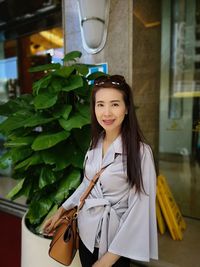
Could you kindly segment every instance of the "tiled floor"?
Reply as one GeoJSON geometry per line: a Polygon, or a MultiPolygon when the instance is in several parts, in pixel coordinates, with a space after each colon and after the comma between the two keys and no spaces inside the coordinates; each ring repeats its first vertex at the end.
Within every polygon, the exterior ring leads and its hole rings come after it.
{"type": "Polygon", "coordinates": [[[182,241],[173,241],[168,232],[163,235],[159,235],[159,262],[151,262],[148,266],[155,267],[153,266],[166,267],[200,267],[200,165],[196,162],[192,162],[190,158],[186,156],[176,156],[170,155],[170,156],[160,159],[159,166],[160,174],[163,174],[166,178],[175,199],[181,211],[184,216],[187,226],[184,236],[182,241]]]}
{"type": "Polygon", "coordinates": [[[153,261],[153,260],[149,263],[132,263],[132,267],[189,267],[200,267],[200,220],[196,220],[187,218],[184,218],[188,227],[184,233],[184,239],[180,241],[174,241],[171,237],[167,231],[164,235],[159,235],[159,261],[153,261]]]}
{"type": "MultiPolygon", "coordinates": [[[[184,267],[200,267],[200,220],[197,220],[185,218],[186,224],[187,224],[187,228],[184,234],[183,240],[181,241],[173,241],[169,235],[165,234],[164,236],[159,236],[159,240],[160,260],[171,264],[175,267],[175,266],[184,267]]],[[[171,266],[171,265],[161,265],[164,267],[165,266],[171,266]]]]}
{"type": "Polygon", "coordinates": [[[160,174],[163,174],[166,178],[176,201],[180,208],[183,215],[195,218],[200,218],[200,165],[196,162],[191,162],[190,158],[186,156],[179,157],[170,155],[164,160],[160,160],[159,165],[160,174]]]}

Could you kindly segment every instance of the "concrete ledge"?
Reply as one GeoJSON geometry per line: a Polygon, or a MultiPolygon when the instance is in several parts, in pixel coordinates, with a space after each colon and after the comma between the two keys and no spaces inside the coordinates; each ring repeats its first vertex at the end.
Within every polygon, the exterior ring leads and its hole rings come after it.
{"type": "Polygon", "coordinates": [[[26,212],[28,208],[27,205],[25,205],[8,200],[4,198],[1,198],[0,196],[0,210],[2,211],[16,216],[22,218],[26,212]]]}

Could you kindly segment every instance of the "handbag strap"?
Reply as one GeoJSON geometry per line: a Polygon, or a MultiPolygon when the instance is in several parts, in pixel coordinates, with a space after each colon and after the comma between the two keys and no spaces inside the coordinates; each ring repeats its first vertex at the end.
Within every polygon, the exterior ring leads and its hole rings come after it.
{"type": "MultiPolygon", "coordinates": [[[[110,163],[104,167],[98,172],[95,175],[92,180],[91,180],[89,185],[85,191],[82,195],[80,199],[80,203],[78,207],[77,206],[77,210],[76,215],[77,215],[79,211],[83,206],[87,197],[88,197],[91,191],[94,187],[98,180],[100,176],[103,172],[109,165],[113,163],[112,161],[111,163],[110,163]]],[[[120,154],[116,153],[115,156],[115,160],[116,158],[116,157],[120,154]]]]}
{"type": "Polygon", "coordinates": [[[70,211],[67,211],[71,213],[71,215],[70,216],[68,212],[66,217],[66,215],[62,216],[57,222],[56,221],[55,228],[60,225],[60,223],[64,221],[65,222],[70,220],[71,219],[76,219],[78,214],[78,213],[83,206],[85,202],[86,197],[87,198],[91,191],[94,187],[103,171],[110,165],[110,164],[101,169],[100,171],[96,173],[92,180],[91,180],[89,185],[85,191],[82,195],[80,199],[80,203],[75,211],[75,209],[68,210],[70,211]]]}
{"type": "Polygon", "coordinates": [[[85,200],[89,195],[91,191],[94,187],[103,171],[107,168],[105,167],[108,167],[108,164],[107,166],[102,168],[99,172],[96,173],[92,180],[91,180],[89,185],[83,194],[80,199],[80,203],[77,209],[77,212],[82,208],[85,202],[85,200]]]}

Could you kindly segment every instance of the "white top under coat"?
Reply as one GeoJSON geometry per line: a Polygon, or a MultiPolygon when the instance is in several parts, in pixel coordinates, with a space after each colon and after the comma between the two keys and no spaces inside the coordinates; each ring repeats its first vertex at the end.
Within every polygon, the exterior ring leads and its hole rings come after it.
{"type": "Polygon", "coordinates": [[[97,183],[86,200],[84,206],[80,211],[78,217],[78,225],[80,238],[88,249],[93,252],[97,240],[97,236],[101,233],[99,241],[99,258],[108,251],[134,260],[147,261],[158,258],[157,228],[155,202],[156,196],[156,177],[152,154],[150,147],[145,144],[141,144],[141,167],[144,187],[146,193],[136,194],[134,187],[131,189],[128,183],[126,171],[122,162],[123,156],[121,136],[119,136],[111,145],[102,159],[102,150],[103,140],[100,139],[95,149],[89,150],[86,155],[85,174],[83,181],[77,189],[62,205],[66,210],[78,205],[81,196],[89,184],[90,181],[101,168],[109,165],[101,175],[97,183]]]}

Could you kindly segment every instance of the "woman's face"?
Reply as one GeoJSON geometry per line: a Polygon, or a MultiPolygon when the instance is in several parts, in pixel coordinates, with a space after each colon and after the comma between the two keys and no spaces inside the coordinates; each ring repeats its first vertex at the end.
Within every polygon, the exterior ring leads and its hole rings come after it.
{"type": "Polygon", "coordinates": [[[127,108],[126,108],[122,93],[116,89],[112,88],[102,88],[96,92],[95,101],[95,114],[98,122],[104,129],[106,133],[119,134],[121,130],[121,126],[124,119],[125,115],[127,112],[127,108]]]}

